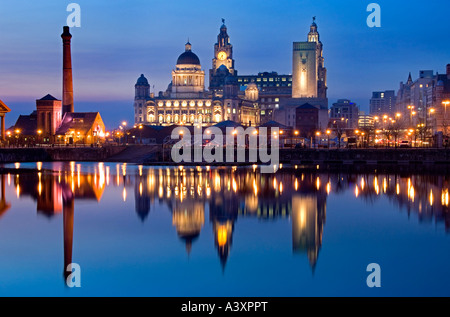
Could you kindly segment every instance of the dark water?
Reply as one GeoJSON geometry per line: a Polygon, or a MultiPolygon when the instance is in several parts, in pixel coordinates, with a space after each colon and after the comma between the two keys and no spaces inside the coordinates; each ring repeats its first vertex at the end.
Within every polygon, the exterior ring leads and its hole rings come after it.
{"type": "Polygon", "coordinates": [[[317,174],[286,166],[274,174],[260,174],[257,168],[202,168],[144,167],[133,164],[73,163],[28,163],[4,165],[12,171],[1,176],[0,227],[0,296],[319,296],[450,296],[450,290],[450,225],[448,188],[450,177],[443,175],[386,175],[317,174]],[[81,288],[67,288],[64,268],[70,263],[78,263],[81,269],[81,288]],[[381,288],[369,288],[366,283],[368,263],[378,263],[381,268],[381,288]]]}

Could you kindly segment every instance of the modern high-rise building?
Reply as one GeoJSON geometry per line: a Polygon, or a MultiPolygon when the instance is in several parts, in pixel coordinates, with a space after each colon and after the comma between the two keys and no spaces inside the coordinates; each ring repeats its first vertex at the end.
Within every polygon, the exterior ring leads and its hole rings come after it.
{"type": "Polygon", "coordinates": [[[387,115],[394,116],[396,111],[396,96],[394,90],[390,90],[386,91],[381,91],[373,92],[370,101],[370,114],[376,116],[380,116],[387,115]]]}

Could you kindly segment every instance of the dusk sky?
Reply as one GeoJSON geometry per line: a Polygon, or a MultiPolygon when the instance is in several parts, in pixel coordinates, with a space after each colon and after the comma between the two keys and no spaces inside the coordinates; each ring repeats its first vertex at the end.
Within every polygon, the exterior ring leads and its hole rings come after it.
{"type": "MultiPolygon", "coordinates": [[[[123,120],[133,121],[134,84],[141,73],[145,74],[155,92],[166,89],[171,80],[171,72],[189,37],[193,52],[199,56],[204,71],[208,74],[213,56],[213,48],[221,24],[221,18],[225,18],[233,49],[235,65],[239,75],[255,74],[265,71],[275,71],[281,74],[290,74],[292,66],[292,41],[305,41],[313,16],[317,17],[318,28],[324,48],[325,65],[328,72],[328,97],[330,106],[339,98],[347,98],[356,102],[363,111],[367,111],[372,90],[398,90],[400,81],[406,81],[409,71],[416,79],[420,70],[431,70],[444,73],[446,64],[450,63],[450,25],[448,21],[448,0],[421,1],[417,0],[376,1],[381,7],[381,28],[368,28],[366,6],[373,1],[355,0],[338,1],[302,0],[245,0],[209,1],[125,0],[105,1],[75,0],[81,7],[81,28],[71,28],[75,111],[100,111],[107,127],[114,128],[123,120]]],[[[0,0],[0,97],[13,111],[6,116],[7,126],[13,125],[19,114],[30,114],[35,108],[35,100],[49,93],[61,100],[62,80],[62,41],[60,37],[68,15],[65,7],[73,1],[51,0],[30,1],[20,0],[0,0]]]]}

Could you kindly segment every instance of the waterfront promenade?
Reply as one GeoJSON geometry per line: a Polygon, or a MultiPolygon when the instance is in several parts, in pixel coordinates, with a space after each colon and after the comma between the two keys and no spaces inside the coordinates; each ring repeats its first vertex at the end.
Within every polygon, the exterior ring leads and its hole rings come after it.
{"type": "MultiPolygon", "coordinates": [[[[450,149],[420,148],[395,148],[387,149],[382,149],[279,149],[280,163],[296,165],[320,165],[345,166],[365,165],[370,166],[401,165],[450,165],[450,149]]],[[[175,164],[171,159],[171,149],[165,149],[163,154],[161,145],[129,145],[125,146],[81,147],[47,147],[25,148],[0,148],[0,163],[47,161],[90,161],[123,162],[141,164],[175,164]]],[[[212,165],[236,165],[232,163],[217,163],[212,165]]],[[[246,162],[250,165],[255,162],[246,162]]],[[[200,163],[192,163],[198,165],[200,163]]]]}

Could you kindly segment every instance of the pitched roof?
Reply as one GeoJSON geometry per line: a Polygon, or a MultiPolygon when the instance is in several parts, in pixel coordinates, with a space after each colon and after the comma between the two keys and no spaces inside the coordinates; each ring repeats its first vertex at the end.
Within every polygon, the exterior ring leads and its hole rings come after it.
{"type": "Polygon", "coordinates": [[[242,126],[242,125],[234,121],[228,120],[217,123],[218,124],[213,125],[213,126],[221,128],[232,127],[238,127],[242,126]]]}
{"type": "Polygon", "coordinates": [[[289,129],[289,127],[278,122],[274,121],[269,121],[265,123],[260,126],[261,127],[277,127],[281,129],[289,129]]]}
{"type": "Polygon", "coordinates": [[[61,124],[56,133],[59,135],[63,135],[72,130],[79,132],[82,134],[87,134],[90,129],[92,128],[96,118],[99,112],[67,112],[64,116],[61,124]]]}
{"type": "Polygon", "coordinates": [[[0,102],[0,112],[6,112],[6,113],[11,111],[11,110],[1,99],[0,102]]]}
{"type": "Polygon", "coordinates": [[[59,100],[57,99],[51,95],[49,94],[47,94],[47,95],[40,99],[41,100],[59,100]]]}
{"type": "Polygon", "coordinates": [[[13,132],[18,129],[20,130],[20,134],[23,135],[36,135],[37,133],[37,117],[34,113],[29,115],[20,115],[17,120],[14,126],[8,129],[12,132],[13,132]]]}
{"type": "Polygon", "coordinates": [[[296,108],[298,109],[318,109],[317,107],[312,105],[308,103],[306,103],[298,107],[296,108]]]}

